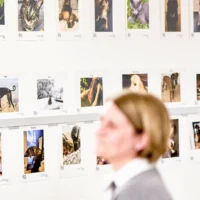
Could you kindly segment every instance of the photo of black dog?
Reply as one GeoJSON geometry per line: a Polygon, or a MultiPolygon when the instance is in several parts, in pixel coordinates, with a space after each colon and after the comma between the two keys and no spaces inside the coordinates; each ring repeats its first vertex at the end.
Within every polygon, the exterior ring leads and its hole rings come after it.
{"type": "Polygon", "coordinates": [[[166,31],[169,32],[173,32],[180,31],[180,16],[178,12],[178,10],[180,6],[180,3],[179,5],[178,0],[167,0],[166,13],[166,31]]]}

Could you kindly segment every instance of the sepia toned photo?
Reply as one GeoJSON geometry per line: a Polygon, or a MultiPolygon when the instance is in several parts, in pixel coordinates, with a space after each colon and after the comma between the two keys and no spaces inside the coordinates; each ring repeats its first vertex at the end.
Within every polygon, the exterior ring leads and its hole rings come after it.
{"type": "Polygon", "coordinates": [[[175,119],[171,120],[171,129],[168,142],[168,148],[167,152],[163,156],[163,158],[168,158],[177,157],[181,156],[179,154],[179,124],[178,119],[175,119]]]}
{"type": "Polygon", "coordinates": [[[2,133],[0,133],[0,176],[4,175],[2,173],[2,138],[1,140],[2,133]]]}
{"type": "Polygon", "coordinates": [[[127,89],[131,89],[133,91],[142,92],[147,93],[148,91],[148,74],[126,74],[122,75],[122,87],[127,89]]]}
{"type": "Polygon", "coordinates": [[[113,0],[94,0],[95,2],[95,32],[113,32],[113,0]]]}
{"type": "Polygon", "coordinates": [[[4,79],[0,79],[0,113],[17,112],[19,111],[19,98],[18,83],[18,79],[6,78],[4,79]]]}
{"type": "Polygon", "coordinates": [[[55,79],[38,79],[37,82],[37,101],[38,109],[45,110],[54,110],[63,109],[63,81],[58,79],[54,80],[55,79]]]}
{"type": "Polygon", "coordinates": [[[200,32],[200,0],[193,0],[193,18],[194,30],[192,31],[196,32],[200,32]]]}
{"type": "Polygon", "coordinates": [[[170,73],[162,75],[162,81],[161,85],[162,99],[163,102],[179,102],[181,101],[180,84],[180,74],[178,73],[170,73]]]}
{"type": "Polygon", "coordinates": [[[24,31],[28,32],[33,31],[44,31],[44,0],[18,0],[18,31],[24,31]]]}
{"type": "Polygon", "coordinates": [[[81,144],[80,131],[81,131],[79,126],[77,125],[73,126],[63,126],[62,135],[63,153],[63,165],[69,165],[80,164],[81,162],[81,144]]]}
{"type": "Polygon", "coordinates": [[[165,32],[180,32],[181,30],[181,0],[165,0],[165,32]]]}
{"type": "Polygon", "coordinates": [[[59,6],[59,30],[62,31],[72,31],[74,32],[78,30],[79,28],[79,4],[78,0],[58,0],[59,6]]]}
{"type": "Polygon", "coordinates": [[[99,106],[102,106],[103,104],[103,78],[99,77],[94,77],[92,78],[80,78],[80,93],[81,107],[99,106]]]}
{"type": "Polygon", "coordinates": [[[105,165],[109,164],[104,158],[97,156],[97,165],[105,165]]]}
{"type": "Polygon", "coordinates": [[[197,100],[200,100],[200,74],[197,74],[196,77],[196,88],[197,96],[197,100]]]}
{"type": "Polygon", "coordinates": [[[0,0],[0,25],[5,25],[5,7],[4,0],[0,0]]]}
{"type": "Polygon", "coordinates": [[[127,28],[130,29],[149,29],[149,0],[127,0],[127,28]]]}
{"type": "Polygon", "coordinates": [[[45,171],[45,167],[44,158],[45,158],[44,151],[44,130],[27,130],[29,131],[24,131],[24,174],[36,173],[45,171]]]}
{"type": "Polygon", "coordinates": [[[193,122],[193,137],[195,146],[193,147],[196,149],[200,149],[200,122],[193,122]]]}

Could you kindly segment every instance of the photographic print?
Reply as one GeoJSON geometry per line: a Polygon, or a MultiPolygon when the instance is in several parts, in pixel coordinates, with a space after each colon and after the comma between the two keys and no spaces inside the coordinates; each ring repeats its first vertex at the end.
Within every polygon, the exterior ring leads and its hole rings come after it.
{"type": "Polygon", "coordinates": [[[180,32],[181,30],[181,0],[165,0],[165,32],[180,32]]]}
{"type": "Polygon", "coordinates": [[[97,165],[105,165],[109,164],[104,158],[97,156],[97,165]]]}
{"type": "Polygon", "coordinates": [[[37,101],[38,109],[45,110],[54,110],[63,109],[63,81],[58,79],[54,80],[55,79],[38,79],[37,82],[37,101]]]}
{"type": "Polygon", "coordinates": [[[149,0],[127,0],[127,28],[130,29],[149,29],[149,0]]]}
{"type": "Polygon", "coordinates": [[[200,32],[200,0],[193,0],[193,16],[194,30],[192,31],[196,32],[200,32]]]}
{"type": "Polygon", "coordinates": [[[77,125],[73,126],[63,126],[62,135],[63,153],[63,165],[69,165],[80,164],[81,162],[81,139],[80,134],[81,128],[77,125]]]}
{"type": "Polygon", "coordinates": [[[99,106],[103,105],[103,78],[101,77],[95,77],[91,78],[80,78],[80,93],[81,107],[99,106]]]}
{"type": "Polygon", "coordinates": [[[4,79],[0,79],[0,111],[1,113],[12,112],[18,112],[19,110],[19,98],[18,83],[18,79],[6,78],[4,79]]]}
{"type": "Polygon", "coordinates": [[[148,91],[148,74],[125,74],[123,75],[122,76],[122,87],[125,88],[131,89],[131,90],[139,92],[143,92],[147,93],[148,91]]]}
{"type": "Polygon", "coordinates": [[[2,145],[1,132],[0,135],[0,176],[2,176],[2,145]]]}
{"type": "Polygon", "coordinates": [[[44,31],[44,0],[18,0],[18,31],[23,31],[27,32],[34,31],[44,31]]]}
{"type": "Polygon", "coordinates": [[[195,122],[191,123],[193,124],[193,137],[195,146],[193,147],[196,149],[200,149],[200,122],[195,122]]]}
{"type": "Polygon", "coordinates": [[[197,74],[196,77],[196,86],[197,88],[196,87],[197,96],[197,100],[200,100],[200,74],[197,74]]]}
{"type": "Polygon", "coordinates": [[[113,1],[111,0],[94,0],[95,2],[95,32],[113,32],[113,1]]]}
{"type": "Polygon", "coordinates": [[[162,95],[162,101],[165,102],[179,102],[181,101],[180,86],[180,74],[178,73],[170,73],[162,75],[161,91],[162,95]]]}
{"type": "Polygon", "coordinates": [[[24,174],[36,173],[40,172],[44,172],[45,170],[44,165],[45,167],[44,160],[44,130],[27,130],[29,131],[24,131],[24,174]]]}
{"type": "Polygon", "coordinates": [[[0,0],[0,25],[5,25],[5,15],[4,4],[4,0],[0,0]]]}
{"type": "Polygon", "coordinates": [[[79,28],[79,4],[78,0],[58,0],[59,6],[59,25],[60,31],[71,31],[73,32],[78,30],[79,28]]]}
{"type": "Polygon", "coordinates": [[[179,124],[178,119],[174,119],[172,120],[171,121],[171,129],[169,137],[168,145],[168,149],[165,155],[163,155],[163,158],[166,158],[179,157],[179,124]]]}

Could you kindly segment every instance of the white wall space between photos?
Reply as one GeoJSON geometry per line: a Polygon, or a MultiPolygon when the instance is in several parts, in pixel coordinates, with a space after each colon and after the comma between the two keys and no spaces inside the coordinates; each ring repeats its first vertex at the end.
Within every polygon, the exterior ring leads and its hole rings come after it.
{"type": "MultiPolygon", "coordinates": [[[[7,24],[6,41],[0,43],[1,67],[1,74],[6,74],[18,72],[22,72],[25,77],[22,82],[26,83],[20,93],[25,105],[25,99],[30,100],[23,108],[28,112],[31,105],[34,101],[31,97],[22,92],[29,88],[35,92],[33,82],[28,83],[28,77],[35,76],[32,72],[36,74],[45,73],[45,74],[71,72],[69,77],[71,84],[76,76],[76,70],[86,71],[87,70],[104,70],[109,71],[110,82],[107,91],[112,90],[117,84],[119,87],[118,71],[123,71],[124,68],[133,68],[138,70],[138,66],[143,66],[149,70],[153,70],[158,69],[162,71],[164,67],[169,68],[175,67],[184,68],[188,70],[198,67],[199,59],[199,39],[189,38],[189,27],[190,21],[189,4],[189,0],[181,0],[182,4],[182,38],[178,37],[166,38],[161,37],[161,32],[160,28],[161,22],[160,5],[160,0],[150,0],[152,8],[150,11],[151,29],[151,33],[149,39],[145,37],[138,38],[136,37],[130,40],[125,39],[125,0],[117,1],[113,1],[116,5],[116,24],[115,39],[92,39],[93,32],[92,28],[93,18],[91,14],[92,0],[84,0],[82,4],[83,14],[82,18],[84,38],[79,41],[56,41],[56,15],[55,10],[56,0],[45,0],[45,41],[17,41],[17,0],[10,0],[5,2],[7,3],[6,20],[7,24]]],[[[21,139],[19,130],[6,131],[4,137],[4,144],[8,144],[3,149],[6,153],[5,164],[7,167],[5,172],[9,177],[9,185],[0,186],[1,200],[21,199],[20,200],[34,199],[41,200],[47,199],[50,200],[62,200],[66,199],[77,200],[102,200],[103,171],[95,172],[95,159],[94,152],[89,152],[87,148],[92,147],[90,139],[94,140],[90,129],[88,139],[85,144],[88,152],[86,171],[86,176],[73,177],[67,178],[60,178],[59,173],[60,168],[59,163],[59,151],[58,142],[56,138],[57,132],[57,127],[51,127],[48,133],[48,150],[49,176],[47,180],[21,183],[20,168],[24,165],[19,163],[20,148],[21,139]]],[[[199,171],[199,165],[195,164],[190,164],[186,161],[179,164],[160,165],[160,170],[169,189],[172,193],[174,200],[199,200],[199,188],[198,188],[200,176],[199,171]]],[[[73,85],[70,85],[69,94],[66,98],[72,109],[77,107],[76,101],[73,99],[74,95],[73,85]]],[[[182,127],[180,134],[188,134],[182,127]]],[[[186,84],[188,89],[191,84],[189,80],[186,84]]],[[[156,70],[155,73],[160,74],[156,70]]],[[[86,130],[83,134],[87,134],[86,130]]],[[[190,78],[194,76],[189,75],[190,78]]],[[[157,77],[156,80],[161,79],[157,77]]]]}

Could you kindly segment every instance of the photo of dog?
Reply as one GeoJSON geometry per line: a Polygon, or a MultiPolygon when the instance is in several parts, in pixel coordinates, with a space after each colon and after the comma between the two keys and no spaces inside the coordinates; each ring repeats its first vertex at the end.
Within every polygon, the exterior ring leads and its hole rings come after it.
{"type": "Polygon", "coordinates": [[[178,119],[174,119],[172,120],[171,121],[171,129],[169,137],[168,145],[168,149],[166,153],[163,156],[163,158],[166,158],[179,157],[179,126],[178,119]]]}
{"type": "Polygon", "coordinates": [[[105,165],[109,164],[104,158],[97,156],[97,163],[95,164],[100,165],[105,165]]]}
{"type": "Polygon", "coordinates": [[[200,149],[200,122],[194,122],[192,123],[193,127],[193,136],[195,147],[195,149],[200,149]]]}
{"type": "Polygon", "coordinates": [[[127,28],[130,29],[149,29],[149,0],[127,0],[127,28]]]}
{"type": "Polygon", "coordinates": [[[147,93],[148,91],[148,74],[125,74],[123,75],[122,76],[122,87],[124,88],[128,88],[132,90],[133,91],[142,92],[147,93]]]}
{"type": "Polygon", "coordinates": [[[165,32],[180,32],[181,30],[181,0],[165,0],[165,32]]]}
{"type": "Polygon", "coordinates": [[[80,91],[81,107],[99,106],[102,106],[103,104],[103,79],[100,77],[95,77],[91,78],[81,78],[80,81],[80,91]]]}
{"type": "Polygon", "coordinates": [[[37,108],[43,110],[54,110],[63,109],[63,81],[58,79],[54,80],[55,79],[38,79],[37,82],[37,108]]]}
{"type": "Polygon", "coordinates": [[[4,0],[1,0],[0,3],[0,25],[5,25],[5,17],[4,4],[4,0]]]}
{"type": "Polygon", "coordinates": [[[4,175],[2,173],[2,146],[1,133],[0,134],[0,176],[4,175]]]}
{"type": "Polygon", "coordinates": [[[63,153],[63,165],[67,165],[80,164],[81,162],[81,139],[80,135],[81,129],[79,126],[75,125],[76,126],[63,126],[62,135],[63,153]]]}
{"type": "Polygon", "coordinates": [[[197,74],[196,77],[196,88],[197,96],[197,100],[200,100],[200,74],[197,74]]]}
{"type": "Polygon", "coordinates": [[[193,27],[194,25],[193,31],[196,32],[200,32],[200,0],[193,0],[193,25],[194,23],[193,27]]]}
{"type": "Polygon", "coordinates": [[[28,31],[26,32],[35,31],[44,31],[44,0],[18,0],[18,31],[28,31]]]}
{"type": "Polygon", "coordinates": [[[18,86],[18,79],[15,79],[7,78],[5,79],[0,79],[0,111],[1,113],[10,112],[18,112],[19,110],[19,103],[18,86]]]}
{"type": "Polygon", "coordinates": [[[112,5],[113,1],[111,0],[94,0],[95,2],[95,32],[112,32],[113,30],[113,9],[112,5]]]}
{"type": "Polygon", "coordinates": [[[58,0],[59,6],[59,19],[60,31],[77,31],[79,28],[79,7],[78,0],[58,0]]]}
{"type": "Polygon", "coordinates": [[[161,85],[162,101],[165,102],[179,102],[181,101],[180,86],[180,78],[179,73],[168,73],[170,74],[166,74],[162,75],[162,81],[161,85]]]}
{"type": "Polygon", "coordinates": [[[40,172],[44,172],[45,170],[44,165],[45,167],[44,160],[45,156],[44,155],[44,130],[27,130],[29,131],[24,131],[24,174],[36,173],[40,172]]]}

